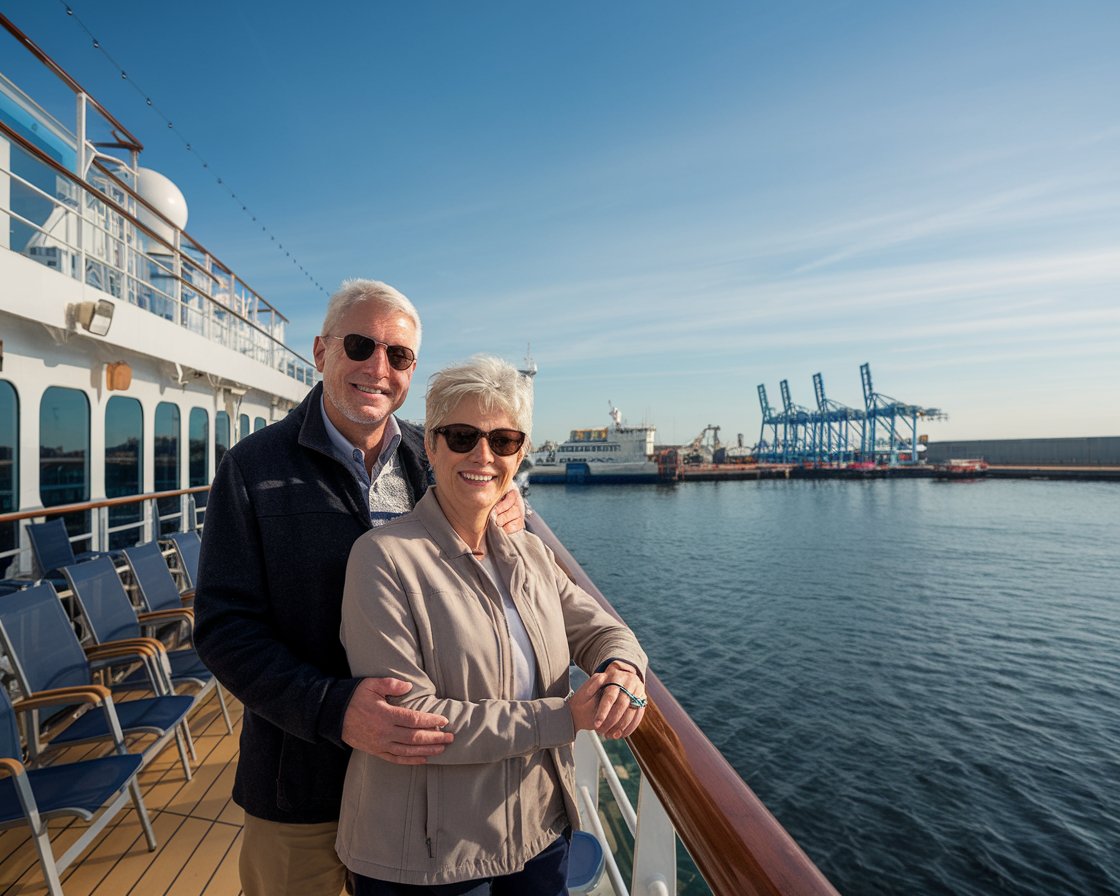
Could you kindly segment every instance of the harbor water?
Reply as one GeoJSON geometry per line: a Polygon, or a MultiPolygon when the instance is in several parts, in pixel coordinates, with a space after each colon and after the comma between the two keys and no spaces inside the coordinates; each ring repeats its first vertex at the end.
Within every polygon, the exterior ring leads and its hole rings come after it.
{"type": "Polygon", "coordinates": [[[528,498],[642,640],[660,678],[842,894],[1120,894],[1120,486],[1115,484],[1001,480],[942,482],[927,479],[689,483],[655,486],[535,486],[528,498]]]}

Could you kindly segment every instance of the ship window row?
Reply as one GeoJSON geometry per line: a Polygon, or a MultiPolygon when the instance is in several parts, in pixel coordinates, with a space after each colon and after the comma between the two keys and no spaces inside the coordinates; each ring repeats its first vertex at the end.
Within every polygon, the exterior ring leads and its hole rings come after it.
{"type": "Polygon", "coordinates": [[[615,444],[609,444],[605,445],[577,445],[565,446],[565,452],[576,453],[586,453],[615,452],[620,450],[622,446],[615,444]]]}
{"type": "MultiPolygon", "coordinates": [[[[44,391],[39,407],[39,503],[44,507],[87,501],[91,498],[90,403],[83,390],[51,386],[44,391]]],[[[144,410],[138,399],[115,395],[106,402],[104,426],[104,470],[105,498],[142,494],[145,477],[144,410]]],[[[16,512],[20,507],[19,397],[12,383],[0,379],[0,513],[16,512]]],[[[153,465],[153,485],[156,492],[181,489],[180,449],[182,434],[181,409],[171,402],[160,402],[155,409],[151,461],[153,465]]],[[[188,486],[207,485],[211,478],[208,453],[210,414],[199,406],[188,410],[188,486]]],[[[231,420],[224,410],[214,414],[214,457],[217,464],[231,445],[231,420]]],[[[142,504],[109,508],[109,529],[141,521],[142,504]]],[[[16,523],[0,524],[0,554],[18,547],[18,528],[16,523]]],[[[69,531],[89,531],[88,512],[65,517],[69,531]]],[[[157,502],[161,515],[178,512],[179,498],[167,498],[157,502]]],[[[113,548],[135,543],[134,529],[128,528],[118,534],[120,543],[110,542],[113,548]]],[[[250,433],[249,415],[239,416],[241,437],[250,433]]],[[[267,425],[263,416],[253,420],[254,432],[267,425]]]]}

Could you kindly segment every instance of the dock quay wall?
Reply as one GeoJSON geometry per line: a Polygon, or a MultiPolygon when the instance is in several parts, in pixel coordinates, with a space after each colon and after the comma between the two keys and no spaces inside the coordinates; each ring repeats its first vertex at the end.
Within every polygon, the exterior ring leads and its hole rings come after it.
{"type": "Polygon", "coordinates": [[[935,442],[928,442],[925,460],[931,464],[943,463],[952,458],[982,458],[992,465],[1015,467],[1120,467],[1120,436],[1105,437],[1089,437],[975,440],[935,442]]]}

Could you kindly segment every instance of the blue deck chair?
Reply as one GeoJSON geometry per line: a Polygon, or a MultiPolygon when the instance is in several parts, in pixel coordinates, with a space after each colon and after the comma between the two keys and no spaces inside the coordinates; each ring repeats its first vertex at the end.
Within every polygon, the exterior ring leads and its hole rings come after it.
{"type": "Polygon", "coordinates": [[[120,552],[85,551],[75,554],[62,517],[56,517],[43,523],[29,523],[26,527],[30,542],[38,578],[55,579],[60,577],[62,567],[94,558],[104,556],[120,557],[120,552]]]}
{"type": "MultiPolygon", "coordinates": [[[[140,661],[145,658],[140,650],[115,646],[82,648],[57,594],[49,583],[42,584],[4,596],[0,603],[0,643],[10,661],[16,681],[25,697],[43,697],[55,689],[87,688],[93,684],[94,666],[108,668],[115,664],[140,661]]],[[[114,705],[121,730],[127,734],[152,734],[154,739],[141,754],[145,766],[174,737],[187,780],[191,777],[187,739],[180,730],[194,702],[190,696],[159,695],[152,697],[126,700],[114,705]]],[[[49,747],[111,739],[113,732],[101,715],[86,711],[60,730],[53,730],[48,734],[49,747]]],[[[38,726],[28,732],[29,749],[34,757],[40,752],[38,726]]]]}
{"type": "Polygon", "coordinates": [[[125,752],[122,733],[110,698],[104,688],[92,686],[79,689],[67,689],[66,695],[20,700],[19,709],[30,711],[61,703],[72,704],[78,698],[95,705],[89,711],[104,714],[107,725],[113,732],[116,755],[36,768],[25,767],[15,712],[6,691],[0,687],[0,776],[0,829],[27,826],[30,830],[50,896],[63,896],[60,880],[62,872],[77,859],[130,799],[137,811],[150,852],[158,846],[136,779],[142,762],[140,755],[125,752]],[[77,817],[90,823],[59,859],[55,859],[48,833],[48,821],[58,817],[77,817]]]}
{"type": "Polygon", "coordinates": [[[183,618],[189,629],[193,629],[193,613],[188,592],[181,592],[159,546],[149,542],[125,549],[123,553],[130,570],[143,606],[143,611],[140,616],[141,624],[164,616],[170,621],[183,618]]]}
{"type": "Polygon", "coordinates": [[[197,584],[197,579],[201,540],[196,531],[172,533],[168,537],[174,548],[179,568],[183,573],[186,587],[192,596],[197,584]]]}
{"type": "MultiPolygon", "coordinates": [[[[114,685],[120,688],[134,689],[159,688],[161,666],[169,672],[171,686],[185,684],[198,688],[193,697],[197,705],[212,689],[216,691],[228,732],[233,730],[223,695],[216,679],[190,646],[168,650],[162,642],[145,635],[140,618],[130,601],[112,562],[106,557],[62,568],[95,642],[104,646],[125,644],[154,651],[158,664],[138,669],[114,685]]],[[[153,625],[168,621],[168,614],[145,614],[153,625]]],[[[157,548],[152,546],[173,589],[174,584],[157,548]]]]}

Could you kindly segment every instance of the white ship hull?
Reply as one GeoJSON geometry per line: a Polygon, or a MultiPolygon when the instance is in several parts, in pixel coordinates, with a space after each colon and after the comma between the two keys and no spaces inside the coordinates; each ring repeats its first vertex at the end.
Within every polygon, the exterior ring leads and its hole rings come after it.
{"type": "Polygon", "coordinates": [[[533,484],[557,483],[574,484],[642,483],[658,481],[658,466],[651,461],[637,462],[599,462],[573,461],[562,464],[535,464],[529,471],[529,482],[533,484]]]}

